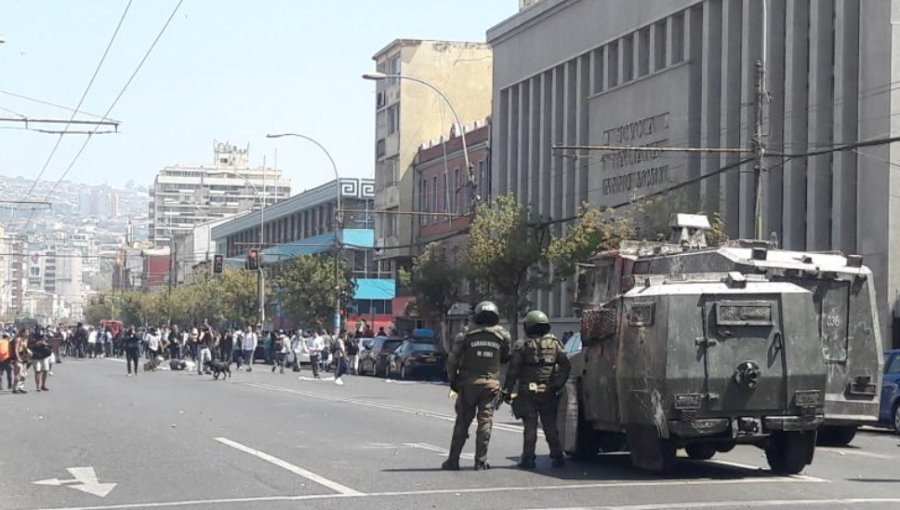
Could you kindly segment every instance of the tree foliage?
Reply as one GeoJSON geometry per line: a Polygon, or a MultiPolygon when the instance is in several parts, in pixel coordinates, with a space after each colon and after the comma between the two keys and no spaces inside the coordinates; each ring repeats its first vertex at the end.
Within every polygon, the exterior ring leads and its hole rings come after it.
{"type": "Polygon", "coordinates": [[[581,209],[578,221],[569,227],[562,236],[550,242],[547,251],[547,259],[554,264],[556,276],[567,278],[575,274],[578,263],[586,261],[592,256],[600,252],[617,248],[622,240],[633,238],[636,232],[634,219],[629,216],[618,216],[609,211],[602,211],[585,203],[581,209]]]}
{"type": "Polygon", "coordinates": [[[457,253],[450,250],[445,243],[435,242],[427,245],[422,253],[414,259],[411,271],[400,270],[400,283],[411,288],[416,298],[416,304],[421,315],[440,326],[440,338],[447,339],[448,314],[451,307],[461,298],[465,276],[457,253]]]}
{"type": "Polygon", "coordinates": [[[469,242],[465,252],[468,273],[471,279],[480,287],[483,294],[493,297],[514,330],[520,315],[529,305],[528,297],[530,292],[544,287],[547,283],[542,270],[548,233],[546,227],[533,223],[526,209],[511,195],[498,197],[489,203],[479,206],[470,226],[469,242]]]}
{"type": "Polygon", "coordinates": [[[279,298],[283,307],[291,318],[299,324],[320,326],[330,325],[335,312],[335,291],[337,287],[341,294],[341,308],[346,309],[355,291],[355,284],[352,279],[351,269],[344,260],[340,260],[336,283],[334,265],[336,259],[332,256],[307,255],[294,258],[283,270],[275,282],[279,289],[279,298]]]}

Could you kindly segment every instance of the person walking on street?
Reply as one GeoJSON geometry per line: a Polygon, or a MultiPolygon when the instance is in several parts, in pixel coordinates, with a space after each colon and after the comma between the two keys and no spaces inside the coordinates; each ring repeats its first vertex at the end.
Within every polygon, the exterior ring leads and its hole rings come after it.
{"type": "Polygon", "coordinates": [[[324,342],[318,331],[317,329],[309,340],[308,347],[310,355],[310,362],[314,378],[319,380],[320,376],[320,358],[322,351],[324,348],[324,342]]]}
{"type": "Polygon", "coordinates": [[[141,343],[141,339],[136,332],[134,327],[130,327],[125,335],[124,342],[123,341],[126,358],[127,371],[128,377],[132,376],[132,363],[134,367],[134,376],[137,376],[138,372],[138,364],[140,356],[141,343]]]}
{"type": "Polygon", "coordinates": [[[22,329],[14,340],[14,345],[11,346],[11,353],[13,357],[14,375],[14,380],[13,393],[23,394],[28,392],[24,388],[24,383],[27,377],[27,365],[30,355],[30,351],[28,347],[28,332],[22,329]]]}
{"type": "Polygon", "coordinates": [[[349,338],[345,345],[349,372],[353,375],[358,375],[358,366],[359,344],[359,338],[349,338]]]}
{"type": "Polygon", "coordinates": [[[173,325],[168,335],[168,347],[170,359],[174,360],[181,359],[181,352],[180,346],[181,338],[181,334],[177,325],[173,325]]]}
{"type": "Polygon", "coordinates": [[[7,386],[10,390],[14,389],[13,380],[13,357],[11,352],[12,344],[10,340],[10,334],[4,331],[0,337],[0,391],[2,391],[3,386],[2,382],[4,374],[7,382],[7,386]]]}
{"type": "Polygon", "coordinates": [[[207,364],[212,361],[211,349],[213,342],[213,337],[209,327],[204,326],[201,331],[196,343],[197,347],[197,375],[210,374],[207,364]]]}
{"type": "Polygon", "coordinates": [[[344,383],[342,377],[347,371],[346,347],[345,340],[347,334],[345,331],[340,334],[335,336],[335,339],[332,343],[331,352],[334,362],[334,371],[335,377],[333,382],[337,385],[343,385],[344,383]]]}
{"type": "Polygon", "coordinates": [[[258,337],[251,327],[247,326],[242,342],[243,359],[247,366],[247,371],[251,373],[254,355],[258,344],[258,337]]]}
{"type": "Polygon", "coordinates": [[[549,447],[553,467],[562,467],[565,463],[557,426],[557,414],[559,395],[569,377],[571,366],[562,344],[554,335],[550,334],[551,324],[543,312],[535,310],[528,313],[524,321],[525,338],[516,342],[513,349],[504,387],[507,398],[512,404],[514,416],[524,421],[523,449],[519,465],[521,469],[534,469],[538,422],[539,418],[549,447]]]}
{"type": "Polygon", "coordinates": [[[445,470],[459,470],[459,458],[467,439],[470,423],[477,417],[475,470],[488,469],[487,454],[492,428],[493,412],[501,396],[499,373],[501,364],[506,362],[509,356],[511,339],[508,331],[499,325],[499,311],[494,303],[485,300],[475,307],[473,321],[477,326],[456,340],[447,362],[447,373],[451,390],[457,393],[456,416],[448,458],[440,467],[445,470]]]}
{"type": "Polygon", "coordinates": [[[89,358],[94,358],[96,354],[97,331],[92,326],[89,330],[87,338],[87,349],[89,358]]]}
{"type": "Polygon", "coordinates": [[[219,344],[219,360],[226,363],[230,366],[233,360],[234,340],[234,334],[229,330],[225,330],[219,344]]]}
{"type": "Polygon", "coordinates": [[[160,347],[161,337],[157,329],[158,328],[152,328],[147,336],[147,357],[151,364],[152,370],[155,371],[158,363],[157,358],[160,352],[160,347]]]}
{"type": "Polygon", "coordinates": [[[30,344],[32,367],[35,376],[36,392],[45,391],[49,391],[46,385],[49,371],[50,373],[50,359],[52,352],[50,345],[46,336],[38,332],[35,336],[35,341],[30,344]]]}
{"type": "Polygon", "coordinates": [[[279,369],[279,373],[283,374],[287,356],[290,350],[289,340],[283,330],[279,330],[275,338],[273,348],[275,361],[272,368],[272,372],[274,373],[276,369],[279,369]]]}
{"type": "Polygon", "coordinates": [[[305,341],[301,333],[297,331],[295,331],[292,336],[290,346],[292,354],[292,370],[295,372],[300,372],[301,368],[300,358],[303,353],[308,353],[305,341]]]}

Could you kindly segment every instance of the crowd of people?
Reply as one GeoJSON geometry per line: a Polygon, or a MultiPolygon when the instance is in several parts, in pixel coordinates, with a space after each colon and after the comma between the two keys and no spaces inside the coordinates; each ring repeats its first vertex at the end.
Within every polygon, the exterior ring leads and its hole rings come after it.
{"type": "Polygon", "coordinates": [[[39,327],[33,330],[9,328],[0,332],[0,391],[2,391],[4,380],[7,388],[11,389],[14,394],[27,394],[25,387],[29,369],[34,373],[35,389],[38,393],[49,391],[47,384],[48,376],[52,374],[52,366],[58,353],[54,352],[52,339],[60,334],[59,330],[45,330],[39,327]]]}
{"type": "Polygon", "coordinates": [[[62,332],[61,351],[67,355],[82,358],[105,357],[126,358],[127,376],[136,376],[139,371],[139,359],[145,359],[144,369],[154,371],[168,361],[171,368],[180,369],[190,367],[198,374],[210,374],[209,365],[213,360],[236,365],[238,370],[252,371],[258,357],[271,364],[271,371],[282,373],[288,368],[296,372],[301,371],[301,363],[310,365],[314,377],[319,378],[322,371],[332,370],[335,375],[335,384],[343,384],[341,377],[348,372],[356,373],[359,348],[359,338],[345,331],[336,336],[324,329],[314,329],[294,331],[266,331],[248,326],[244,328],[217,330],[206,323],[197,327],[181,329],[177,324],[170,327],[125,328],[118,331],[110,327],[96,328],[80,324],[62,332]],[[178,363],[172,361],[190,361],[191,365],[178,363]]]}

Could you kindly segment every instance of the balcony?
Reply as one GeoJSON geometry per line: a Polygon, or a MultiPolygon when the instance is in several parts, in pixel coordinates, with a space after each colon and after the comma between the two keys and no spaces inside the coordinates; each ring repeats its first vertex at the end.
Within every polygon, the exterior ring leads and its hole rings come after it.
{"type": "Polygon", "coordinates": [[[400,203],[400,191],[398,186],[395,184],[387,186],[380,191],[376,193],[375,200],[375,208],[378,210],[389,209],[399,207],[400,203]]]}

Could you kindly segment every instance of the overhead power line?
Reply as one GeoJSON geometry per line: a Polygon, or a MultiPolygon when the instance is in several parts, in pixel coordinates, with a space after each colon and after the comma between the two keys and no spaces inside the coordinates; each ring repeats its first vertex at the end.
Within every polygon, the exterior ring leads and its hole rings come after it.
{"type": "MultiPolygon", "coordinates": [[[[73,123],[89,123],[93,121],[76,121],[74,120],[79,110],[83,104],[98,75],[101,68],[106,59],[130,8],[133,0],[128,0],[124,10],[108,43],[88,83],[68,121],[59,136],[43,166],[26,193],[26,198],[30,196],[48,167],[59,147],[62,141],[62,137],[73,123]]],[[[117,128],[119,123],[114,123],[117,128]]],[[[98,121],[101,122],[109,122],[107,121],[98,121]]]]}
{"type": "MultiPolygon", "coordinates": [[[[130,76],[116,97],[102,116],[107,117],[115,107],[123,96],[145,63],[173,20],[184,0],[179,0],[164,24],[130,76]]],[[[58,186],[66,177],[72,169],[79,158],[90,141],[92,137],[88,135],[83,143],[69,164],[66,169],[47,194],[48,199],[58,186]]]]}
{"type": "MultiPolygon", "coordinates": [[[[0,90],[0,94],[5,95],[23,100],[57,108],[95,118],[105,120],[115,120],[88,112],[83,110],[75,109],[54,103],[13,92],[4,90],[0,90]]],[[[19,115],[23,117],[25,115],[19,115]]]]}

